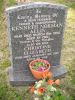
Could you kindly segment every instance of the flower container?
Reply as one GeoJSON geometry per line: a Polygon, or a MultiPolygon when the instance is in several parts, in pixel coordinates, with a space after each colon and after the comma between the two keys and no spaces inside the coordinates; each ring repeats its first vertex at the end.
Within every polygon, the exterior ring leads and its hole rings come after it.
{"type": "Polygon", "coordinates": [[[51,66],[50,65],[48,61],[46,60],[41,59],[37,59],[32,61],[31,61],[29,65],[29,67],[33,75],[36,79],[42,79],[43,75],[47,74],[49,71],[51,66]],[[37,64],[39,66],[36,66],[36,62],[37,64]],[[43,66],[40,66],[41,65],[43,66]]]}

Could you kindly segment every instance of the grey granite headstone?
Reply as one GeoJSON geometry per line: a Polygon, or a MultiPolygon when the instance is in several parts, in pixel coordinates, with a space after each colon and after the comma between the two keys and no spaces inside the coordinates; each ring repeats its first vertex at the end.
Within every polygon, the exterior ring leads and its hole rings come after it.
{"type": "Polygon", "coordinates": [[[16,6],[12,7],[6,9],[6,13],[8,22],[9,40],[9,44],[10,48],[11,56],[12,67],[9,69],[10,83],[13,85],[24,85],[34,83],[35,79],[32,75],[29,69],[28,65],[30,61],[35,59],[37,58],[41,58],[45,59],[49,61],[51,65],[51,71],[52,71],[55,78],[58,77],[65,75],[66,71],[67,72],[64,68],[60,63],[61,52],[62,46],[63,35],[64,31],[65,23],[67,9],[68,8],[62,5],[59,5],[47,3],[42,2],[38,2],[36,3],[32,3],[21,5],[16,6]]]}

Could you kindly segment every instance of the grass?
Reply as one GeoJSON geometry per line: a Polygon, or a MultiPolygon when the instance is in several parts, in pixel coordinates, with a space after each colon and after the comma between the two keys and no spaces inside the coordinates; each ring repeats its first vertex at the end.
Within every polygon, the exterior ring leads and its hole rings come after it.
{"type": "MultiPolygon", "coordinates": [[[[30,94],[26,92],[28,92],[27,87],[13,87],[9,85],[8,80],[8,75],[6,71],[6,67],[7,68],[11,65],[10,63],[9,56],[10,58],[8,43],[8,39],[7,30],[6,21],[5,17],[4,10],[7,5],[10,6],[16,4],[15,0],[11,0],[7,1],[3,0],[0,0],[0,100],[33,100],[31,95],[28,95],[30,94]]],[[[69,71],[68,75],[63,79],[61,80],[64,88],[65,88],[67,94],[71,95],[73,99],[71,100],[75,100],[75,91],[74,93],[75,89],[75,8],[74,10],[75,6],[75,1],[73,0],[53,0],[55,1],[51,0],[34,0],[37,1],[41,1],[61,3],[69,6],[69,8],[67,20],[67,25],[65,31],[64,38],[64,42],[63,46],[62,53],[61,63],[64,64],[69,71]]]]}
{"type": "Polygon", "coordinates": [[[32,0],[37,2],[40,1],[48,2],[55,3],[63,4],[71,8],[75,8],[75,0],[32,0]]]}
{"type": "Polygon", "coordinates": [[[4,0],[3,2],[3,0],[0,0],[0,13],[4,12],[3,11],[4,0]]]}
{"type": "Polygon", "coordinates": [[[3,70],[4,69],[11,65],[10,60],[8,59],[4,59],[0,64],[0,68],[3,70]],[[2,67],[3,68],[1,68],[1,67],[2,67]]]}
{"type": "Polygon", "coordinates": [[[12,6],[16,4],[16,0],[9,0],[9,5],[12,6]]]}

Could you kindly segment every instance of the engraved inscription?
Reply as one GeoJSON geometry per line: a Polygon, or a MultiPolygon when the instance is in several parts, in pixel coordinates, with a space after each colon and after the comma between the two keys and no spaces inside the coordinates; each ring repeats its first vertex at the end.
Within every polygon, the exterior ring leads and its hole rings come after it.
{"type": "Polygon", "coordinates": [[[46,15],[45,13],[45,15],[41,13],[42,11],[41,9],[39,10],[36,9],[35,11],[37,12],[35,14],[33,18],[33,16],[23,15],[19,15],[15,16],[17,17],[16,19],[18,20],[18,24],[12,27],[11,28],[12,31],[17,33],[14,36],[15,41],[16,39],[20,39],[22,40],[19,40],[19,45],[25,45],[24,50],[22,51],[24,51],[22,56],[18,56],[14,58],[17,59],[21,59],[25,58],[29,60],[30,59],[32,59],[36,57],[41,57],[45,58],[45,56],[57,55],[60,53],[55,51],[53,53],[52,49],[52,45],[51,47],[49,43],[50,42],[54,41],[54,37],[51,36],[54,35],[59,35],[61,34],[60,31],[55,31],[51,32],[46,30],[48,29],[59,28],[63,27],[63,23],[62,22],[58,22],[56,21],[58,17],[58,13],[53,13],[49,15],[49,14],[46,15]],[[26,31],[23,33],[19,33],[18,35],[18,31],[26,31]],[[28,33],[25,32],[28,31],[28,33]],[[20,38],[25,38],[23,39],[20,38]]]}
{"type": "Polygon", "coordinates": [[[60,58],[61,50],[62,40],[64,24],[64,10],[46,7],[36,7],[38,8],[31,7],[33,8],[25,9],[20,9],[17,11],[14,10],[9,16],[10,16],[10,20],[11,20],[10,24],[11,40],[12,49],[13,61],[15,64],[14,68],[15,67],[18,67],[19,64],[22,67],[24,67],[24,62],[25,64],[27,63],[23,61],[27,61],[34,60],[36,58],[40,58],[47,59],[54,67],[54,65],[58,65],[60,62],[60,58]]]}

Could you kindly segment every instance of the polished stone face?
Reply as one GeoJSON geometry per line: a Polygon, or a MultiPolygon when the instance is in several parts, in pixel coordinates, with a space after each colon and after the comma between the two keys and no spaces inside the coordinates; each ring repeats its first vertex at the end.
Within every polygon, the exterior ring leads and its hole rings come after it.
{"type": "MultiPolygon", "coordinates": [[[[57,5],[46,3],[31,3],[29,4],[21,5],[9,8],[6,10],[8,22],[9,35],[10,41],[11,56],[12,60],[12,66],[14,71],[28,71],[29,73],[28,65],[30,61],[35,59],[38,58],[42,58],[48,60],[51,65],[52,66],[56,66],[57,68],[59,64],[60,66],[60,60],[62,44],[64,29],[65,25],[66,11],[66,7],[61,5],[57,5]]],[[[31,74],[30,75],[31,77],[31,74]]]]}

